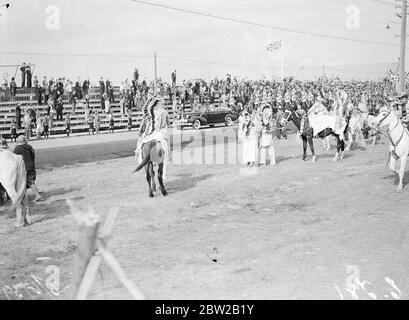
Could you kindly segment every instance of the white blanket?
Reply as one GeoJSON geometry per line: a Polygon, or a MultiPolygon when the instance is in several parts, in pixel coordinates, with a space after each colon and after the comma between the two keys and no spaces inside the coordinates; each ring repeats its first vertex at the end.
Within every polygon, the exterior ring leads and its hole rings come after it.
{"type": "Polygon", "coordinates": [[[329,115],[321,113],[317,114],[310,114],[308,117],[309,123],[312,128],[313,128],[314,134],[315,135],[316,135],[327,128],[331,129],[343,139],[344,138],[343,133],[346,127],[346,122],[345,120],[334,115],[329,115]]]}

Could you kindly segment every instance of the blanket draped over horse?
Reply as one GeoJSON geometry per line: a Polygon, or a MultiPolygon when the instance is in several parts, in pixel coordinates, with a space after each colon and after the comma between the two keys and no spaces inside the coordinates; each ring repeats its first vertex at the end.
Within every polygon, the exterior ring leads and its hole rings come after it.
{"type": "Polygon", "coordinates": [[[339,135],[342,140],[344,139],[344,132],[347,125],[346,121],[342,115],[342,107],[339,107],[330,113],[327,110],[324,105],[320,102],[316,102],[310,109],[308,112],[308,118],[310,126],[313,128],[314,133],[318,134],[320,132],[328,128],[332,129],[335,134],[339,135]]]}

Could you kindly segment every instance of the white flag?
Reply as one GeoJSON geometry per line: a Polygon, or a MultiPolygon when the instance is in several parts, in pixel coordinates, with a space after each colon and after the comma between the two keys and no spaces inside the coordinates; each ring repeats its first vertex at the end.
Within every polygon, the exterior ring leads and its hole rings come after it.
{"type": "Polygon", "coordinates": [[[271,43],[266,47],[267,51],[271,51],[276,50],[280,48],[281,48],[282,44],[282,42],[283,41],[279,40],[277,41],[276,41],[272,43],[271,43]]]}

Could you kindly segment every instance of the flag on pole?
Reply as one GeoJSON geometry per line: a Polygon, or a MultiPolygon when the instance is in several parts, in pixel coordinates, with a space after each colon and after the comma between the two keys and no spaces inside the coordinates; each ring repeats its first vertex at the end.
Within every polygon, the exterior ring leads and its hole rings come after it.
{"type": "Polygon", "coordinates": [[[276,41],[271,43],[266,47],[267,51],[271,51],[275,50],[280,49],[282,45],[282,41],[280,40],[276,41]]]}

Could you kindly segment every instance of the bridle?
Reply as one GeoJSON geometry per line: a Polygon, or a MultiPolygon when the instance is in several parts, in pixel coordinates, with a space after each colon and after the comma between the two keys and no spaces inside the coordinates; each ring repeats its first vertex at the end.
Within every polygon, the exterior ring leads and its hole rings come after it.
{"type": "MultiPolygon", "coordinates": [[[[390,140],[391,144],[394,148],[393,152],[394,152],[397,157],[396,150],[397,146],[399,145],[402,140],[405,133],[409,134],[406,128],[403,126],[398,118],[396,118],[396,124],[392,129],[390,128],[387,129],[386,134],[390,140]],[[392,139],[391,134],[393,130],[397,128],[400,123],[402,126],[402,133],[399,139],[395,143],[392,139]]],[[[381,124],[392,112],[391,110],[388,110],[386,115],[377,123],[377,130],[378,130],[383,133],[379,128],[381,124]]]]}

